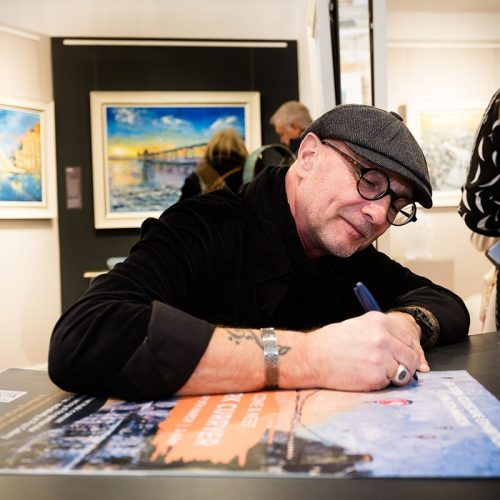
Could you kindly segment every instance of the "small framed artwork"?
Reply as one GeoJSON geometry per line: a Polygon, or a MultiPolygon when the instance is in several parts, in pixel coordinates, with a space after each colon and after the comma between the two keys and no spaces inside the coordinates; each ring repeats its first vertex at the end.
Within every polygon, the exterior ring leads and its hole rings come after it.
{"type": "Polygon", "coordinates": [[[46,219],[55,217],[57,212],[56,201],[56,184],[54,110],[53,103],[47,103],[16,99],[0,96],[0,219],[46,219]]]}
{"type": "Polygon", "coordinates": [[[407,124],[422,148],[427,161],[433,192],[434,206],[458,206],[461,194],[461,187],[466,179],[477,130],[481,122],[487,103],[469,102],[449,102],[437,103],[409,102],[406,110],[407,124]]]}
{"type": "Polygon", "coordinates": [[[179,200],[181,187],[204,153],[207,142],[218,129],[233,127],[241,136],[250,152],[258,148],[261,142],[260,113],[260,94],[255,92],[90,92],[91,112],[94,207],[94,222],[96,228],[138,228],[146,217],[158,217],[161,212],[179,200]]]}

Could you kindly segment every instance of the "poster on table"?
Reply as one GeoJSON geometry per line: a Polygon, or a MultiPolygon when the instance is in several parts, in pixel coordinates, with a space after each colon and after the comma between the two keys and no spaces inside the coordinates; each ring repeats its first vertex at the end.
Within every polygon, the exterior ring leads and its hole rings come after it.
{"type": "Polygon", "coordinates": [[[73,474],[89,472],[96,474],[150,473],[245,474],[284,474],[331,475],[342,477],[497,477],[500,473],[500,402],[465,371],[430,372],[403,388],[392,387],[382,391],[363,393],[314,390],[261,392],[174,398],[168,400],[131,402],[99,399],[62,392],[50,383],[45,372],[12,369],[0,374],[0,473],[73,474]]]}

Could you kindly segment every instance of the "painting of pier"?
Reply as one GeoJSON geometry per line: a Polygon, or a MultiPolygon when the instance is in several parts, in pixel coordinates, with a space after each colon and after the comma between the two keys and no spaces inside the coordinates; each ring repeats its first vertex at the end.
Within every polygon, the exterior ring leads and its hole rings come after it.
{"type": "MultiPolygon", "coordinates": [[[[104,199],[104,217],[96,217],[96,227],[137,227],[147,216],[156,215],[178,201],[185,178],[191,174],[205,151],[206,145],[215,132],[224,128],[234,128],[251,148],[247,103],[191,102],[137,102],[137,99],[123,102],[106,102],[106,98],[101,96],[100,105],[93,115],[93,149],[94,197],[104,199]],[[101,186],[104,192],[96,191],[96,187],[101,186]]],[[[109,94],[105,92],[96,92],[91,94],[96,99],[95,94],[109,94]]]]}

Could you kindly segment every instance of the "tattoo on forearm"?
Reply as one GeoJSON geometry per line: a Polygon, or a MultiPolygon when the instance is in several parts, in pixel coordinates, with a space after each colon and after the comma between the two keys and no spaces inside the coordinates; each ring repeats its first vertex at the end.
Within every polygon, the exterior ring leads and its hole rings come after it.
{"type": "Polygon", "coordinates": [[[291,347],[289,346],[279,345],[278,343],[278,352],[280,356],[282,356],[288,353],[291,349],[291,347]]]}
{"type": "Polygon", "coordinates": [[[255,342],[263,350],[263,345],[259,335],[257,331],[251,330],[241,330],[225,329],[228,333],[228,337],[230,341],[234,341],[238,346],[242,340],[251,340],[255,342]]]}
{"type": "MultiPolygon", "coordinates": [[[[238,345],[245,340],[249,340],[255,342],[263,351],[263,344],[261,340],[260,335],[258,330],[252,330],[246,329],[238,330],[225,328],[228,334],[228,339],[238,345]]],[[[282,345],[278,344],[278,353],[282,356],[286,354],[291,350],[291,346],[282,345]]]]}

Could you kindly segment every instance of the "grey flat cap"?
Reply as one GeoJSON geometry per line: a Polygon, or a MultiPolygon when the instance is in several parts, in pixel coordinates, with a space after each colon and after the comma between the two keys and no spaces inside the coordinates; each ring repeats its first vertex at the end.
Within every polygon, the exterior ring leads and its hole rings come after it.
{"type": "Polygon", "coordinates": [[[361,156],[382,169],[393,171],[409,181],[415,190],[415,198],[424,208],[432,208],[432,189],[425,157],[418,143],[403,122],[399,115],[372,106],[357,104],[346,104],[337,106],[317,119],[303,132],[302,137],[311,132],[323,139],[336,139],[345,142],[348,147],[361,156]]]}

